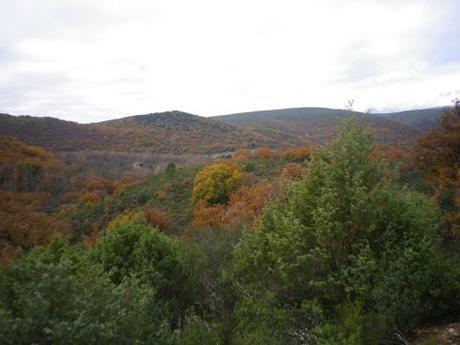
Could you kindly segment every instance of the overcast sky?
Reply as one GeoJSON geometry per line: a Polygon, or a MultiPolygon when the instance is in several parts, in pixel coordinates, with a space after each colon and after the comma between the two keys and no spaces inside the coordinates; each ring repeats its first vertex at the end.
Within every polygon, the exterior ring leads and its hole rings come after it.
{"type": "Polygon", "coordinates": [[[55,117],[82,122],[91,122],[129,115],[177,109],[205,116],[255,110],[291,107],[316,106],[343,108],[349,99],[355,99],[355,110],[386,111],[449,105],[452,99],[460,96],[460,0],[381,0],[276,0],[118,0],[0,0],[0,112],[55,117]]]}

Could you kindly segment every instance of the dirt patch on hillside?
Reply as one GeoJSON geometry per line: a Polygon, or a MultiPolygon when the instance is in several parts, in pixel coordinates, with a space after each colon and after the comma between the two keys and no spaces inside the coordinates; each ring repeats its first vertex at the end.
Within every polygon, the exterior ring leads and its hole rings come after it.
{"type": "Polygon", "coordinates": [[[453,323],[440,326],[433,326],[421,329],[416,331],[414,336],[410,342],[409,340],[409,345],[460,345],[460,323],[453,323]]]}

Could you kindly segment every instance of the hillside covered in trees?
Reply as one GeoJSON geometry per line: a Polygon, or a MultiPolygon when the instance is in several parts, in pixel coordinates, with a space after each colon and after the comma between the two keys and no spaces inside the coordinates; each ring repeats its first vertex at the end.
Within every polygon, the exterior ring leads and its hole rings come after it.
{"type": "MultiPolygon", "coordinates": [[[[336,134],[344,117],[348,114],[348,109],[312,108],[298,108],[258,111],[218,116],[214,117],[214,119],[233,125],[252,129],[257,132],[269,135],[280,140],[287,140],[292,137],[305,141],[311,145],[324,144],[331,140],[336,134]]],[[[422,132],[430,129],[436,126],[436,122],[443,108],[433,108],[392,113],[373,113],[369,114],[354,112],[355,116],[368,116],[367,126],[374,134],[377,142],[383,144],[401,144],[412,140],[422,132]]]]}
{"type": "MultiPolygon", "coordinates": [[[[171,162],[163,172],[126,180],[83,175],[76,164],[37,146],[30,146],[31,130],[18,139],[0,136],[0,344],[283,344],[346,345],[410,344],[421,326],[460,320],[460,103],[445,109],[435,127],[423,134],[406,116],[407,127],[397,135],[415,136],[402,145],[380,145],[373,130],[380,122],[393,125],[395,120],[376,120],[371,116],[343,115],[334,137],[323,145],[297,145],[268,147],[276,142],[260,141],[254,149],[247,149],[249,141],[235,142],[235,152],[206,164],[178,167],[171,162]]],[[[205,148],[214,140],[229,143],[243,131],[240,123],[227,124],[174,112],[168,120],[160,116],[138,116],[92,125],[67,124],[71,133],[74,125],[88,135],[96,128],[111,131],[174,131],[198,135],[198,128],[212,128],[216,137],[202,138],[205,148]]],[[[52,131],[53,119],[15,118],[4,116],[2,121],[39,123],[52,131]]],[[[259,131],[254,127],[245,134],[259,131]]]]}
{"type": "Polygon", "coordinates": [[[128,152],[173,153],[177,154],[192,153],[211,153],[232,151],[240,147],[274,146],[278,142],[268,137],[254,132],[186,113],[174,111],[172,112],[151,114],[129,117],[118,120],[89,124],[81,124],[47,117],[43,118],[39,117],[0,115],[0,135],[16,137],[27,144],[41,146],[52,151],[69,151],[92,150],[128,152]]]}
{"type": "MultiPolygon", "coordinates": [[[[132,116],[98,123],[83,124],[47,117],[15,116],[0,114],[0,135],[15,137],[26,144],[39,146],[55,152],[71,151],[71,152],[92,150],[121,152],[187,154],[205,154],[232,151],[242,148],[253,149],[266,146],[276,149],[306,145],[323,145],[334,137],[343,119],[348,114],[347,110],[320,108],[296,108],[219,116],[207,118],[178,111],[132,116]]],[[[371,114],[356,113],[356,116],[368,116],[367,125],[375,135],[378,143],[385,144],[403,145],[414,139],[423,132],[432,128],[441,111],[439,108],[399,113],[371,114]]]]}

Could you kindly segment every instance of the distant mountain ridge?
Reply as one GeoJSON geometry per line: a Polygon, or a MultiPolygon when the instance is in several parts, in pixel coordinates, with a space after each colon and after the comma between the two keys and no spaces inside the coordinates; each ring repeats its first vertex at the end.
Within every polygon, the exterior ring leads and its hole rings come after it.
{"type": "MultiPolygon", "coordinates": [[[[312,107],[294,108],[258,111],[216,116],[215,119],[233,125],[251,129],[257,132],[264,133],[271,132],[276,135],[286,134],[302,136],[312,144],[324,144],[334,136],[340,125],[341,118],[351,113],[349,110],[312,107]]],[[[375,132],[377,140],[382,143],[400,142],[406,140],[410,140],[422,132],[435,126],[438,118],[443,108],[433,108],[429,109],[415,110],[395,113],[369,114],[353,111],[355,116],[368,116],[368,125],[375,132]]]]}
{"type": "Polygon", "coordinates": [[[432,128],[437,127],[437,120],[444,107],[437,107],[433,108],[406,111],[387,113],[375,113],[374,115],[385,117],[413,127],[423,131],[428,130],[432,128]]]}
{"type": "MultiPolygon", "coordinates": [[[[179,111],[173,111],[131,116],[97,123],[83,124],[50,117],[16,116],[0,113],[0,135],[15,137],[28,144],[40,146],[53,151],[101,150],[125,152],[145,152],[181,154],[188,153],[212,153],[230,151],[240,148],[253,148],[264,146],[278,148],[286,146],[313,145],[324,144],[334,136],[340,125],[340,121],[350,113],[347,109],[313,108],[295,108],[259,111],[208,117],[203,117],[179,111]]],[[[432,108],[394,113],[368,114],[368,125],[375,132],[377,140],[382,143],[399,143],[413,139],[426,130],[434,127],[442,108],[432,108]]],[[[353,112],[357,116],[365,116],[365,113],[353,112]]]]}

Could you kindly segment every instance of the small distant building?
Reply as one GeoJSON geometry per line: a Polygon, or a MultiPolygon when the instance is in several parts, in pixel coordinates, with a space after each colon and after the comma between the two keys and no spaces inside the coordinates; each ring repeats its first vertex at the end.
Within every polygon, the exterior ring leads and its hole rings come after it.
{"type": "Polygon", "coordinates": [[[140,169],[145,167],[145,164],[142,162],[134,162],[132,165],[133,169],[140,169]]]}
{"type": "Polygon", "coordinates": [[[233,154],[232,152],[228,151],[226,152],[218,153],[213,155],[212,158],[215,159],[231,159],[233,154]]]}

